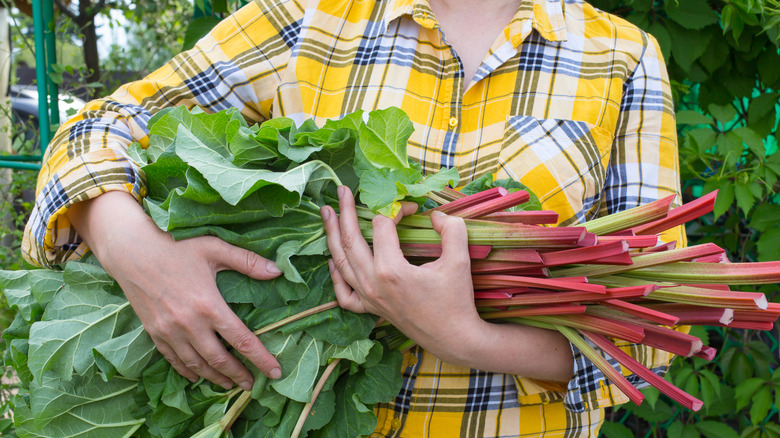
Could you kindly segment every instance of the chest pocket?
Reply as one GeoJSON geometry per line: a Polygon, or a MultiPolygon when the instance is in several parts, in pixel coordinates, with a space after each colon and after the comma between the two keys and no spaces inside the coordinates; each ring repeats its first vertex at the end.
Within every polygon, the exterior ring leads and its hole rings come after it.
{"type": "Polygon", "coordinates": [[[605,129],[582,121],[555,119],[539,119],[529,116],[511,116],[507,118],[502,148],[499,154],[498,178],[509,177],[524,183],[539,197],[543,208],[558,212],[560,224],[569,225],[583,222],[596,216],[600,206],[601,194],[604,188],[613,137],[612,133],[605,129]]]}

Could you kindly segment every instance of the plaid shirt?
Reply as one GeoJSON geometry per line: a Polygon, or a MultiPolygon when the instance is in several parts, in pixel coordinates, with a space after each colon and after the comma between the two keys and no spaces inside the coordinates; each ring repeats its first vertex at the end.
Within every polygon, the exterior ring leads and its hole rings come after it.
{"type": "MultiPolygon", "coordinates": [[[[426,0],[340,1],[260,0],[246,6],[222,22],[192,50],[181,54],[145,79],[125,85],[109,97],[89,103],[82,112],[62,126],[54,137],[39,179],[37,201],[26,230],[23,250],[29,260],[47,266],[81,256],[87,250],[63,214],[71,204],[114,189],[129,192],[140,200],[145,194],[143,177],[125,153],[131,141],[148,144],[146,125],[152,113],[173,105],[199,106],[211,112],[236,107],[252,123],[283,115],[301,122],[310,117],[319,123],[351,112],[396,106],[408,113],[415,127],[407,152],[428,171],[457,165],[463,184],[487,172],[521,181],[540,197],[543,208],[558,211],[561,223],[568,226],[679,192],[675,121],[665,65],[655,40],[632,25],[578,0],[523,0],[512,21],[499,35],[473,78],[465,78],[458,56],[447,43],[426,0]]],[[[378,407],[379,423],[373,436],[450,437],[596,436],[603,419],[603,408],[628,400],[574,347],[575,377],[564,385],[452,366],[416,348],[405,356],[403,389],[394,402],[378,407]]],[[[672,357],[664,352],[626,343],[625,350],[654,371],[664,372],[672,357]]],[[[680,229],[663,238],[685,243],[680,229]]]]}

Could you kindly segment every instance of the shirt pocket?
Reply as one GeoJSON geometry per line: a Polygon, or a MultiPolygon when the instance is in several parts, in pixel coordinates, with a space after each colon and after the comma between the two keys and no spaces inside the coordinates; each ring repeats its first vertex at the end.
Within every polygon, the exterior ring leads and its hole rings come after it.
{"type": "Polygon", "coordinates": [[[499,168],[497,173],[499,178],[507,177],[520,181],[536,194],[542,204],[542,208],[558,212],[560,225],[578,224],[597,216],[600,205],[601,195],[604,188],[610,156],[613,134],[606,129],[581,121],[558,119],[540,119],[530,116],[508,116],[506,122],[503,142],[499,155],[499,168]]]}

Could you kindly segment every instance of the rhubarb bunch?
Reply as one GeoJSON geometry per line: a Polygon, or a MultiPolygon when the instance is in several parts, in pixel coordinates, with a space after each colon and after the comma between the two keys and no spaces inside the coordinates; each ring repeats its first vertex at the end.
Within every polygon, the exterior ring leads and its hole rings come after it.
{"type": "MultiPolygon", "coordinates": [[[[617,347],[615,342],[639,343],[680,356],[713,359],[717,351],[679,327],[690,325],[705,325],[769,331],[780,314],[780,304],[768,302],[763,293],[732,291],[732,285],[780,283],[780,262],[730,263],[723,249],[711,243],[676,249],[675,242],[660,242],[659,234],[712,211],[717,191],[673,209],[674,196],[594,220],[578,226],[556,227],[557,215],[550,211],[526,210],[504,211],[534,198],[528,191],[501,187],[515,182],[495,181],[488,175],[465,188],[467,195],[447,189],[429,196],[438,204],[429,210],[400,220],[399,235],[405,254],[410,261],[422,263],[440,254],[438,234],[433,231],[427,216],[432,209],[465,218],[468,230],[475,303],[483,318],[495,322],[516,323],[558,330],[576,346],[631,400],[640,405],[644,396],[622,374],[611,367],[603,355],[607,355],[666,395],[693,410],[701,409],[702,402],[672,385],[617,347]],[[473,192],[472,186],[482,187],[482,191],[473,192]]],[[[366,222],[364,237],[371,239],[371,226],[366,222]]],[[[363,210],[361,217],[369,219],[371,214],[363,210]]]]}

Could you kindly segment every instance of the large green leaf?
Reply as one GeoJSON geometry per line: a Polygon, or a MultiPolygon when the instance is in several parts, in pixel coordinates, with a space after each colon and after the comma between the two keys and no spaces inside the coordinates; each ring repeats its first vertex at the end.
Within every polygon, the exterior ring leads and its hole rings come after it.
{"type": "Polygon", "coordinates": [[[17,411],[16,415],[21,416],[16,420],[22,432],[31,431],[31,436],[95,438],[128,437],[143,424],[145,420],[134,417],[133,411],[138,408],[134,398],[138,380],[116,377],[106,382],[99,378],[77,377],[68,382],[48,373],[40,379],[40,383],[36,380],[31,385],[30,410],[17,411]]]}
{"type": "Polygon", "coordinates": [[[33,324],[30,331],[29,367],[36,380],[41,380],[45,371],[53,370],[64,381],[71,380],[73,371],[82,376],[93,363],[92,347],[108,340],[128,321],[132,313],[128,302],[120,305],[110,304],[105,306],[98,310],[66,319],[50,321],[40,321],[33,324]]]}

